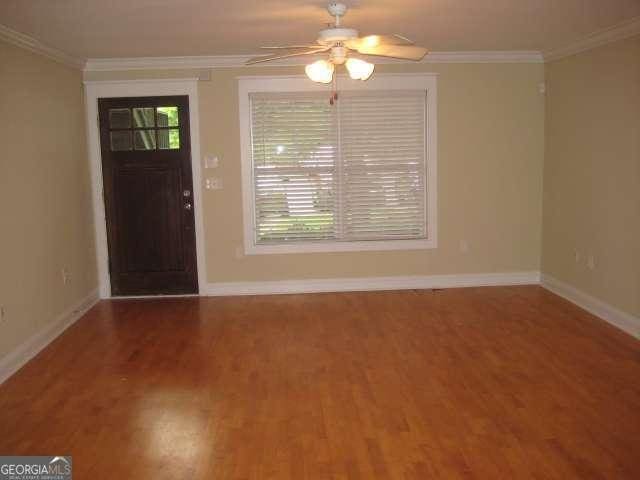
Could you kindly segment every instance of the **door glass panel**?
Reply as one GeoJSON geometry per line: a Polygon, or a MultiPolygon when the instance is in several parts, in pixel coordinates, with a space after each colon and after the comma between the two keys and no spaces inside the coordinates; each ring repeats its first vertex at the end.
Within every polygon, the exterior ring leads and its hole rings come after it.
{"type": "Polygon", "coordinates": [[[155,126],[154,125],[154,108],[133,108],[134,127],[138,128],[151,127],[155,126]]]}
{"type": "Polygon", "coordinates": [[[110,128],[131,128],[131,119],[130,110],[127,108],[118,108],[116,109],[109,109],[109,122],[110,128]]]}
{"type": "Polygon", "coordinates": [[[157,132],[158,137],[157,144],[159,149],[180,149],[180,144],[179,129],[159,129],[157,132]]]}
{"type": "Polygon", "coordinates": [[[164,107],[157,107],[157,126],[162,127],[169,127],[178,126],[178,106],[166,106],[164,107]]]}
{"type": "Polygon", "coordinates": [[[111,151],[127,151],[132,149],[131,132],[130,130],[126,130],[122,131],[110,131],[110,139],[111,151]]]}
{"type": "Polygon", "coordinates": [[[156,146],[155,130],[134,130],[134,142],[136,150],[155,150],[156,146]]]}

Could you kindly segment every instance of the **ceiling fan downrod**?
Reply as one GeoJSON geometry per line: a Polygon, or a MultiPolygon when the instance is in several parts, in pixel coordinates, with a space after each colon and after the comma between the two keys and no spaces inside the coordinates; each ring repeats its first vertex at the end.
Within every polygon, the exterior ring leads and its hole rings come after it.
{"type": "Polygon", "coordinates": [[[341,19],[346,13],[348,8],[345,4],[338,2],[332,2],[328,4],[327,9],[331,16],[335,17],[334,27],[340,27],[341,23],[341,19]]]}

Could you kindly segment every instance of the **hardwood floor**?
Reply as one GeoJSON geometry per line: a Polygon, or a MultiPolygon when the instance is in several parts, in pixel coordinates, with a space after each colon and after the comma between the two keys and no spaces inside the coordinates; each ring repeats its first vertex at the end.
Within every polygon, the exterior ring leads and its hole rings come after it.
{"type": "Polygon", "coordinates": [[[190,479],[517,479],[640,479],[640,342],[537,286],[448,290],[294,295],[287,296],[103,301],[0,388],[0,454],[73,455],[74,479],[190,479]]]}

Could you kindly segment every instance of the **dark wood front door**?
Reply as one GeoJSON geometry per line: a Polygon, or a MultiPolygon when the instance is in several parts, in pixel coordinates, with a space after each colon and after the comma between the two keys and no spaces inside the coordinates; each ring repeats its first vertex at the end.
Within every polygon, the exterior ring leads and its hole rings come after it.
{"type": "Polygon", "coordinates": [[[189,108],[187,95],[166,97],[113,98],[99,99],[99,115],[111,287],[113,295],[185,294],[198,292],[193,201],[193,186],[190,155],[189,108]]]}

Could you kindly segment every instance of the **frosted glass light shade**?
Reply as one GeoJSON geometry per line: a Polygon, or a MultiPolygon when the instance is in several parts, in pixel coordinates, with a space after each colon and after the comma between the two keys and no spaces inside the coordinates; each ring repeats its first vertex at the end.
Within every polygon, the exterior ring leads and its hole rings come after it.
{"type": "Polygon", "coordinates": [[[346,63],[346,67],[348,71],[351,78],[355,80],[367,80],[372,74],[374,70],[375,65],[360,59],[353,58],[349,58],[346,63]]]}
{"type": "Polygon", "coordinates": [[[312,81],[320,83],[330,83],[332,80],[334,69],[335,68],[333,64],[325,60],[319,60],[315,62],[306,66],[305,69],[306,74],[312,81]]]}

